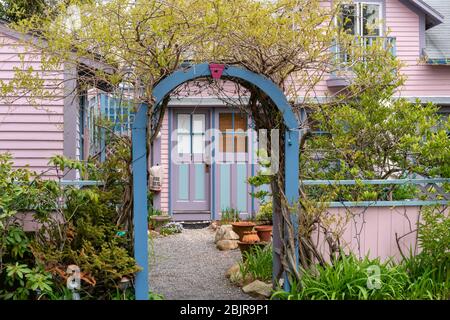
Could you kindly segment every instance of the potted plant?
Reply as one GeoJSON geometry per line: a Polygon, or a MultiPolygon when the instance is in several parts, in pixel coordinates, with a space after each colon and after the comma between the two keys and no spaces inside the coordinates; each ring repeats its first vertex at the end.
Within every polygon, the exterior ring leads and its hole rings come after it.
{"type": "Polygon", "coordinates": [[[244,234],[244,232],[248,231],[252,231],[256,224],[254,222],[250,221],[238,221],[232,223],[232,227],[233,231],[239,235],[239,240],[242,241],[244,234]]]}
{"type": "Polygon", "coordinates": [[[272,206],[272,202],[268,202],[266,203],[261,205],[257,215],[256,214],[256,219],[261,225],[256,226],[255,229],[256,230],[261,241],[266,242],[270,242],[271,240],[273,226],[272,225],[272,214],[273,210],[272,206]]]}

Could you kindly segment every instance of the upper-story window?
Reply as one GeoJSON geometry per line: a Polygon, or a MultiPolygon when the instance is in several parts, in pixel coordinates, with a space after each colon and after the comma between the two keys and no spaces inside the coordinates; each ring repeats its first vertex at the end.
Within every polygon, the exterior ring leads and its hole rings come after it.
{"type": "Polygon", "coordinates": [[[341,27],[348,33],[363,36],[382,36],[383,31],[382,22],[382,5],[381,3],[366,1],[349,4],[343,4],[341,8],[341,13],[338,22],[341,27]]]}

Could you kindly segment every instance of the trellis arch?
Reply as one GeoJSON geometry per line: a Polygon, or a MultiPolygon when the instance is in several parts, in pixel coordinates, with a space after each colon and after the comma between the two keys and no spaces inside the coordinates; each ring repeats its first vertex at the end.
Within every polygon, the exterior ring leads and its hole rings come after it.
{"type": "MultiPolygon", "coordinates": [[[[254,85],[264,92],[275,104],[282,114],[286,126],[285,137],[285,181],[284,192],[290,204],[294,204],[299,199],[299,137],[298,122],[283,92],[272,81],[265,77],[240,67],[204,63],[193,65],[187,69],[176,71],[160,82],[154,89],[155,105],[160,104],[164,98],[183,83],[200,78],[210,77],[215,78],[238,78],[254,85]]],[[[148,105],[141,104],[136,113],[132,128],[132,145],[133,195],[134,253],[137,264],[143,269],[136,274],[135,285],[136,300],[147,300],[149,292],[148,249],[148,213],[147,194],[148,190],[147,181],[147,147],[146,138],[148,105]]],[[[273,243],[274,252],[280,248],[279,221],[274,214],[273,243]]],[[[280,263],[277,252],[274,256],[274,275],[280,268],[280,263]]]]}

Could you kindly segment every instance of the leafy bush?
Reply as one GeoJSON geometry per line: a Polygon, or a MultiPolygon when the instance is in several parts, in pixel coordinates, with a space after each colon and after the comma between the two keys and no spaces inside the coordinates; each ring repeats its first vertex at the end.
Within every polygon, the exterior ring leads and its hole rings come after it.
{"type": "Polygon", "coordinates": [[[273,298],[296,300],[305,299],[310,300],[370,300],[393,299],[404,299],[404,288],[408,281],[408,276],[404,269],[399,266],[395,266],[388,262],[382,263],[377,259],[370,259],[366,256],[362,261],[352,254],[348,256],[342,254],[339,260],[334,261],[332,265],[328,265],[324,267],[318,265],[316,271],[308,270],[304,271],[302,278],[300,283],[294,283],[290,292],[278,291],[273,295],[273,298]],[[378,277],[372,274],[370,270],[379,270],[378,277]]]}
{"type": "Polygon", "coordinates": [[[273,263],[272,254],[272,246],[268,246],[264,247],[257,246],[248,251],[244,252],[243,262],[239,264],[240,268],[240,272],[243,279],[247,279],[250,275],[253,279],[257,279],[263,281],[270,281],[272,278],[272,267],[273,263]]]}
{"type": "Polygon", "coordinates": [[[256,220],[259,221],[267,221],[271,223],[272,223],[272,212],[273,214],[272,202],[267,202],[267,203],[260,205],[260,207],[257,215],[256,216],[256,220]]]}
{"type": "Polygon", "coordinates": [[[414,185],[401,185],[397,187],[393,191],[392,195],[392,199],[395,200],[399,200],[412,199],[416,198],[419,192],[419,189],[414,185]]]}
{"type": "Polygon", "coordinates": [[[86,164],[59,156],[52,159],[53,164],[58,172],[62,174],[68,169],[77,169],[89,179],[104,181],[104,186],[84,188],[68,187],[62,188],[57,181],[43,181],[35,174],[24,169],[14,170],[12,166],[11,155],[0,153],[0,242],[0,297],[4,299],[71,299],[71,292],[66,289],[66,267],[75,263],[81,270],[81,288],[79,292],[82,299],[113,299],[123,276],[132,278],[139,269],[134,260],[132,250],[132,240],[129,236],[130,217],[123,214],[123,208],[127,206],[123,199],[126,191],[130,190],[128,173],[130,152],[126,145],[114,144],[109,145],[116,150],[102,165],[86,164]],[[36,233],[26,234],[20,224],[16,223],[16,213],[21,210],[34,211],[34,220],[42,226],[36,233]]]}
{"type": "Polygon", "coordinates": [[[423,299],[448,299],[448,286],[445,290],[445,285],[434,281],[429,271],[413,277],[409,274],[407,266],[400,264],[396,265],[389,261],[383,263],[378,259],[370,259],[366,257],[361,260],[352,254],[348,256],[343,255],[332,264],[324,267],[318,265],[316,270],[305,270],[300,282],[292,284],[290,292],[280,290],[275,293],[272,298],[295,300],[386,300],[423,299]]]}
{"type": "Polygon", "coordinates": [[[448,212],[439,207],[424,207],[421,212],[422,219],[419,223],[418,234],[418,243],[422,251],[415,256],[411,253],[404,259],[403,263],[412,280],[414,289],[413,292],[420,293],[421,296],[427,296],[431,298],[446,299],[450,299],[450,231],[450,220],[448,212]]]}

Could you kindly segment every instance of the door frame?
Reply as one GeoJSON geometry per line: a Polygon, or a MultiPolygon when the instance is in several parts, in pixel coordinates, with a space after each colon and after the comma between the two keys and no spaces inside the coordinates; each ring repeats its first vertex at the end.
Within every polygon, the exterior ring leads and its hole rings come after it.
{"type": "MultiPolygon", "coordinates": [[[[171,139],[171,135],[174,128],[174,117],[177,112],[184,109],[188,110],[203,109],[207,109],[208,113],[209,129],[218,129],[219,113],[227,113],[238,112],[238,110],[231,110],[225,106],[221,105],[198,105],[194,107],[189,105],[168,105],[168,127],[169,135],[167,136],[168,142],[168,175],[169,179],[168,188],[168,214],[174,216],[173,204],[172,179],[173,170],[171,152],[173,145],[171,139]]],[[[209,218],[216,221],[219,217],[220,209],[219,197],[216,193],[220,191],[220,177],[217,176],[218,169],[216,159],[218,152],[218,145],[215,140],[215,134],[211,138],[212,147],[211,152],[211,161],[209,183],[209,218]]],[[[246,158],[247,164],[247,175],[252,177],[255,173],[256,167],[252,158],[256,157],[254,144],[256,138],[251,130],[248,133],[248,149],[246,158]]],[[[258,206],[253,197],[247,195],[247,212],[243,213],[242,218],[246,218],[253,215],[258,206]]],[[[251,128],[252,121],[251,116],[247,116],[247,131],[251,128]]],[[[255,186],[248,186],[252,194],[255,190],[255,186]]],[[[185,214],[189,216],[189,210],[185,214]]]]}
{"type": "MultiPolygon", "coordinates": [[[[172,148],[174,147],[172,139],[172,133],[174,129],[175,114],[180,111],[186,110],[191,112],[199,109],[203,112],[207,112],[207,123],[209,124],[209,128],[213,128],[214,122],[214,106],[208,105],[200,105],[196,106],[184,105],[168,105],[168,125],[169,133],[167,137],[168,141],[168,212],[170,216],[174,215],[174,195],[172,186],[173,182],[172,176],[174,172],[172,160],[172,148]]],[[[212,163],[210,167],[209,182],[209,213],[203,212],[199,212],[199,215],[203,213],[205,217],[208,213],[210,220],[214,219],[214,203],[215,199],[214,190],[214,164],[215,166],[214,157],[214,147],[211,154],[212,163]]],[[[176,212],[175,214],[186,214],[186,217],[190,217],[188,216],[195,213],[188,209],[185,213],[176,212]]]]}

